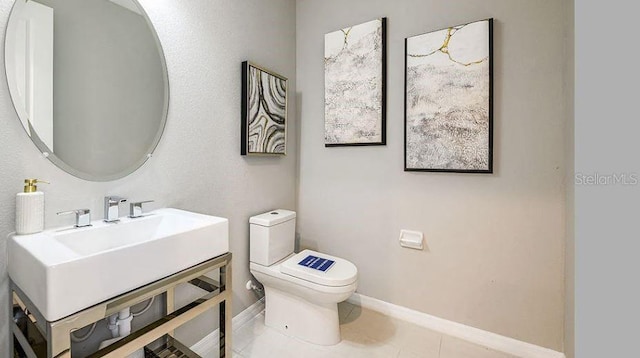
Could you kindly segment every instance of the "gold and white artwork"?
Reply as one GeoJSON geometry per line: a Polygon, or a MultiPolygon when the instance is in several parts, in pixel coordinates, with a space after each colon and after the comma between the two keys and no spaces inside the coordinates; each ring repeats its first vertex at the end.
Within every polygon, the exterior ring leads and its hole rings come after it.
{"type": "Polygon", "coordinates": [[[477,172],[491,173],[492,169],[491,136],[492,125],[491,110],[492,101],[491,90],[491,40],[492,20],[484,20],[407,38],[406,43],[406,88],[405,119],[406,123],[405,154],[405,170],[415,170],[477,172]]]}

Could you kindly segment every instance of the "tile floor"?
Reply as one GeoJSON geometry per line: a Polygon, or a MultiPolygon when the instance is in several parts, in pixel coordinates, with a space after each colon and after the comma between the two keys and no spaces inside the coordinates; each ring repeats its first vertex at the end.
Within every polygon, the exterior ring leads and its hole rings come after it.
{"type": "Polygon", "coordinates": [[[489,349],[452,337],[441,334],[410,323],[392,318],[379,313],[344,302],[339,305],[342,338],[342,342],[334,346],[326,347],[313,345],[284,335],[264,325],[264,313],[260,314],[248,322],[234,330],[233,351],[236,358],[341,358],[451,358],[516,358],[510,355],[489,349]]]}

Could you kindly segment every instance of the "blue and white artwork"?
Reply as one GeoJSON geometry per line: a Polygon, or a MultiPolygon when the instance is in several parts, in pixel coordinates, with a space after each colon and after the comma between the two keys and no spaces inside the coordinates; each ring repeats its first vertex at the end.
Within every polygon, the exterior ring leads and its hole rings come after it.
{"type": "Polygon", "coordinates": [[[407,38],[405,46],[406,55],[405,96],[405,170],[492,173],[492,40],[492,20],[488,19],[407,38]]]}

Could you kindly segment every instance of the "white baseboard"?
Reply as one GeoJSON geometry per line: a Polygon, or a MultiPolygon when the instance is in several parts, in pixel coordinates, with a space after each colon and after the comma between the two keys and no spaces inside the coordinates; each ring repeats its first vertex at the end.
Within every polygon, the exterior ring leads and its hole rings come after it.
{"type": "Polygon", "coordinates": [[[485,347],[519,357],[526,358],[566,358],[563,353],[494,333],[451,321],[437,317],[360,294],[356,293],[348,299],[350,303],[382,313],[386,315],[418,325],[443,334],[459,338],[485,347]]]}
{"type": "MultiPolygon", "coordinates": [[[[232,318],[232,329],[235,330],[248,322],[263,311],[265,306],[264,302],[264,298],[262,298],[232,318]]],[[[210,352],[216,352],[218,345],[218,328],[193,345],[190,349],[201,355],[205,355],[210,352]]]]}
{"type": "Polygon", "coordinates": [[[265,307],[264,298],[262,298],[241,312],[233,318],[232,323],[232,329],[235,330],[251,320],[263,311],[265,307]]]}
{"type": "MultiPolygon", "coordinates": [[[[512,338],[437,317],[360,294],[355,293],[348,299],[350,303],[382,313],[388,316],[409,322],[443,334],[451,336],[518,357],[525,358],[566,358],[563,353],[512,338]]],[[[231,319],[234,331],[252,319],[264,310],[264,297],[231,319]]],[[[197,353],[203,354],[216,351],[218,344],[218,330],[214,330],[190,348],[197,353]]]]}

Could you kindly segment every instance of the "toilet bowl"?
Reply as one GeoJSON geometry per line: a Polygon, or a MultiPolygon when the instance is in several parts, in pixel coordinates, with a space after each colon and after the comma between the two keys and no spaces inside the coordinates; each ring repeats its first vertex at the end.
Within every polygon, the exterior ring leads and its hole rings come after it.
{"type": "Polygon", "coordinates": [[[250,271],[265,288],[265,324],[287,335],[320,345],[333,345],[341,342],[337,304],[351,296],[357,288],[357,269],[355,265],[344,259],[310,250],[305,250],[294,255],[293,248],[295,233],[295,212],[284,210],[275,210],[268,213],[252,217],[250,221],[250,271]]]}

